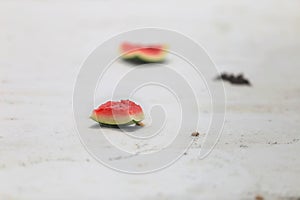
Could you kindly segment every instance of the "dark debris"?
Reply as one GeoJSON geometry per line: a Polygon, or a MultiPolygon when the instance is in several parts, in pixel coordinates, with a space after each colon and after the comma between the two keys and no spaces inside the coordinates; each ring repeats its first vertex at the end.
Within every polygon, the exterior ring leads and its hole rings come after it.
{"type": "Polygon", "coordinates": [[[200,135],[199,132],[194,132],[191,134],[192,135],[190,136],[197,137],[200,135]]]}
{"type": "Polygon", "coordinates": [[[241,73],[237,75],[232,74],[228,74],[225,72],[223,73],[221,73],[221,75],[217,77],[216,76],[216,80],[220,80],[227,81],[232,84],[241,85],[246,85],[251,86],[251,85],[250,81],[246,78],[245,78],[243,74],[241,73]]]}

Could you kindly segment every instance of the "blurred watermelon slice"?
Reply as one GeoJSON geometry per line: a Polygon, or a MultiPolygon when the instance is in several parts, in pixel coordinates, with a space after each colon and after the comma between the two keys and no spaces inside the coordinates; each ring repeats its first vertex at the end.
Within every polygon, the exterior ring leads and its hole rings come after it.
{"type": "Polygon", "coordinates": [[[126,42],[125,42],[120,46],[120,50],[122,54],[122,58],[125,59],[130,60],[137,59],[144,62],[160,62],[164,61],[166,56],[167,51],[167,46],[165,45],[145,45],[133,44],[126,42]]]}

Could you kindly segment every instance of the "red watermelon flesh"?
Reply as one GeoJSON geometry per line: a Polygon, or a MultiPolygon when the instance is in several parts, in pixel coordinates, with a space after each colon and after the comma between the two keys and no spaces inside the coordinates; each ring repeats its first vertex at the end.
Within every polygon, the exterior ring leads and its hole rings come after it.
{"type": "Polygon", "coordinates": [[[160,62],[164,60],[166,56],[166,52],[167,48],[166,45],[145,45],[133,44],[126,42],[122,44],[120,48],[122,55],[123,58],[126,59],[138,59],[147,62],[160,62]]]}
{"type": "Polygon", "coordinates": [[[102,124],[113,125],[124,125],[128,124],[128,125],[136,123],[136,124],[143,120],[144,118],[144,114],[142,109],[140,105],[138,105],[133,102],[129,100],[122,100],[120,101],[109,101],[101,105],[96,109],[92,111],[91,119],[102,124]]]}

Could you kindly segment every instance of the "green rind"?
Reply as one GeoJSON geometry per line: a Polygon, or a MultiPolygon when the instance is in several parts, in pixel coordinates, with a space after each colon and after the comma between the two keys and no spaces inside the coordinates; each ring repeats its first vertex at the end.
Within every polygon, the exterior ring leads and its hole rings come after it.
{"type": "Polygon", "coordinates": [[[92,118],[90,119],[92,119],[101,125],[114,127],[123,126],[127,126],[135,124],[138,125],[142,120],[141,121],[137,121],[133,120],[127,123],[123,124],[112,124],[99,122],[92,118]]]}
{"type": "Polygon", "coordinates": [[[115,123],[117,122],[113,123],[105,122],[97,120],[97,117],[96,119],[95,115],[92,114],[90,117],[91,119],[101,124],[108,125],[129,125],[136,124],[140,122],[144,119],[144,115],[140,116],[141,119],[139,120],[135,119],[132,117],[131,116],[131,120],[125,123],[115,123]]]}
{"type": "Polygon", "coordinates": [[[137,59],[144,62],[154,63],[155,62],[161,62],[165,60],[165,56],[157,57],[152,57],[139,54],[136,54],[136,55],[128,57],[123,57],[123,59],[128,60],[132,60],[137,59]]]}

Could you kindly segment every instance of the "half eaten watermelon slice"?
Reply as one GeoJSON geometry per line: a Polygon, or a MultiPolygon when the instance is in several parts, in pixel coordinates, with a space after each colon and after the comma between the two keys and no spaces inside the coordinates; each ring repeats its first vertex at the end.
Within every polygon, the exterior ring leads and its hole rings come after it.
{"type": "Polygon", "coordinates": [[[123,100],[119,101],[109,101],[99,106],[97,109],[93,110],[92,115],[89,117],[95,121],[105,125],[128,125],[133,124],[142,125],[141,121],[144,119],[144,114],[142,109],[140,105],[138,105],[133,102],[129,100],[123,100]]]}
{"type": "Polygon", "coordinates": [[[167,51],[167,46],[165,45],[143,45],[133,44],[126,42],[125,42],[120,46],[120,50],[122,54],[122,58],[128,60],[132,60],[136,59],[145,62],[160,62],[164,61],[166,56],[167,51]]]}

